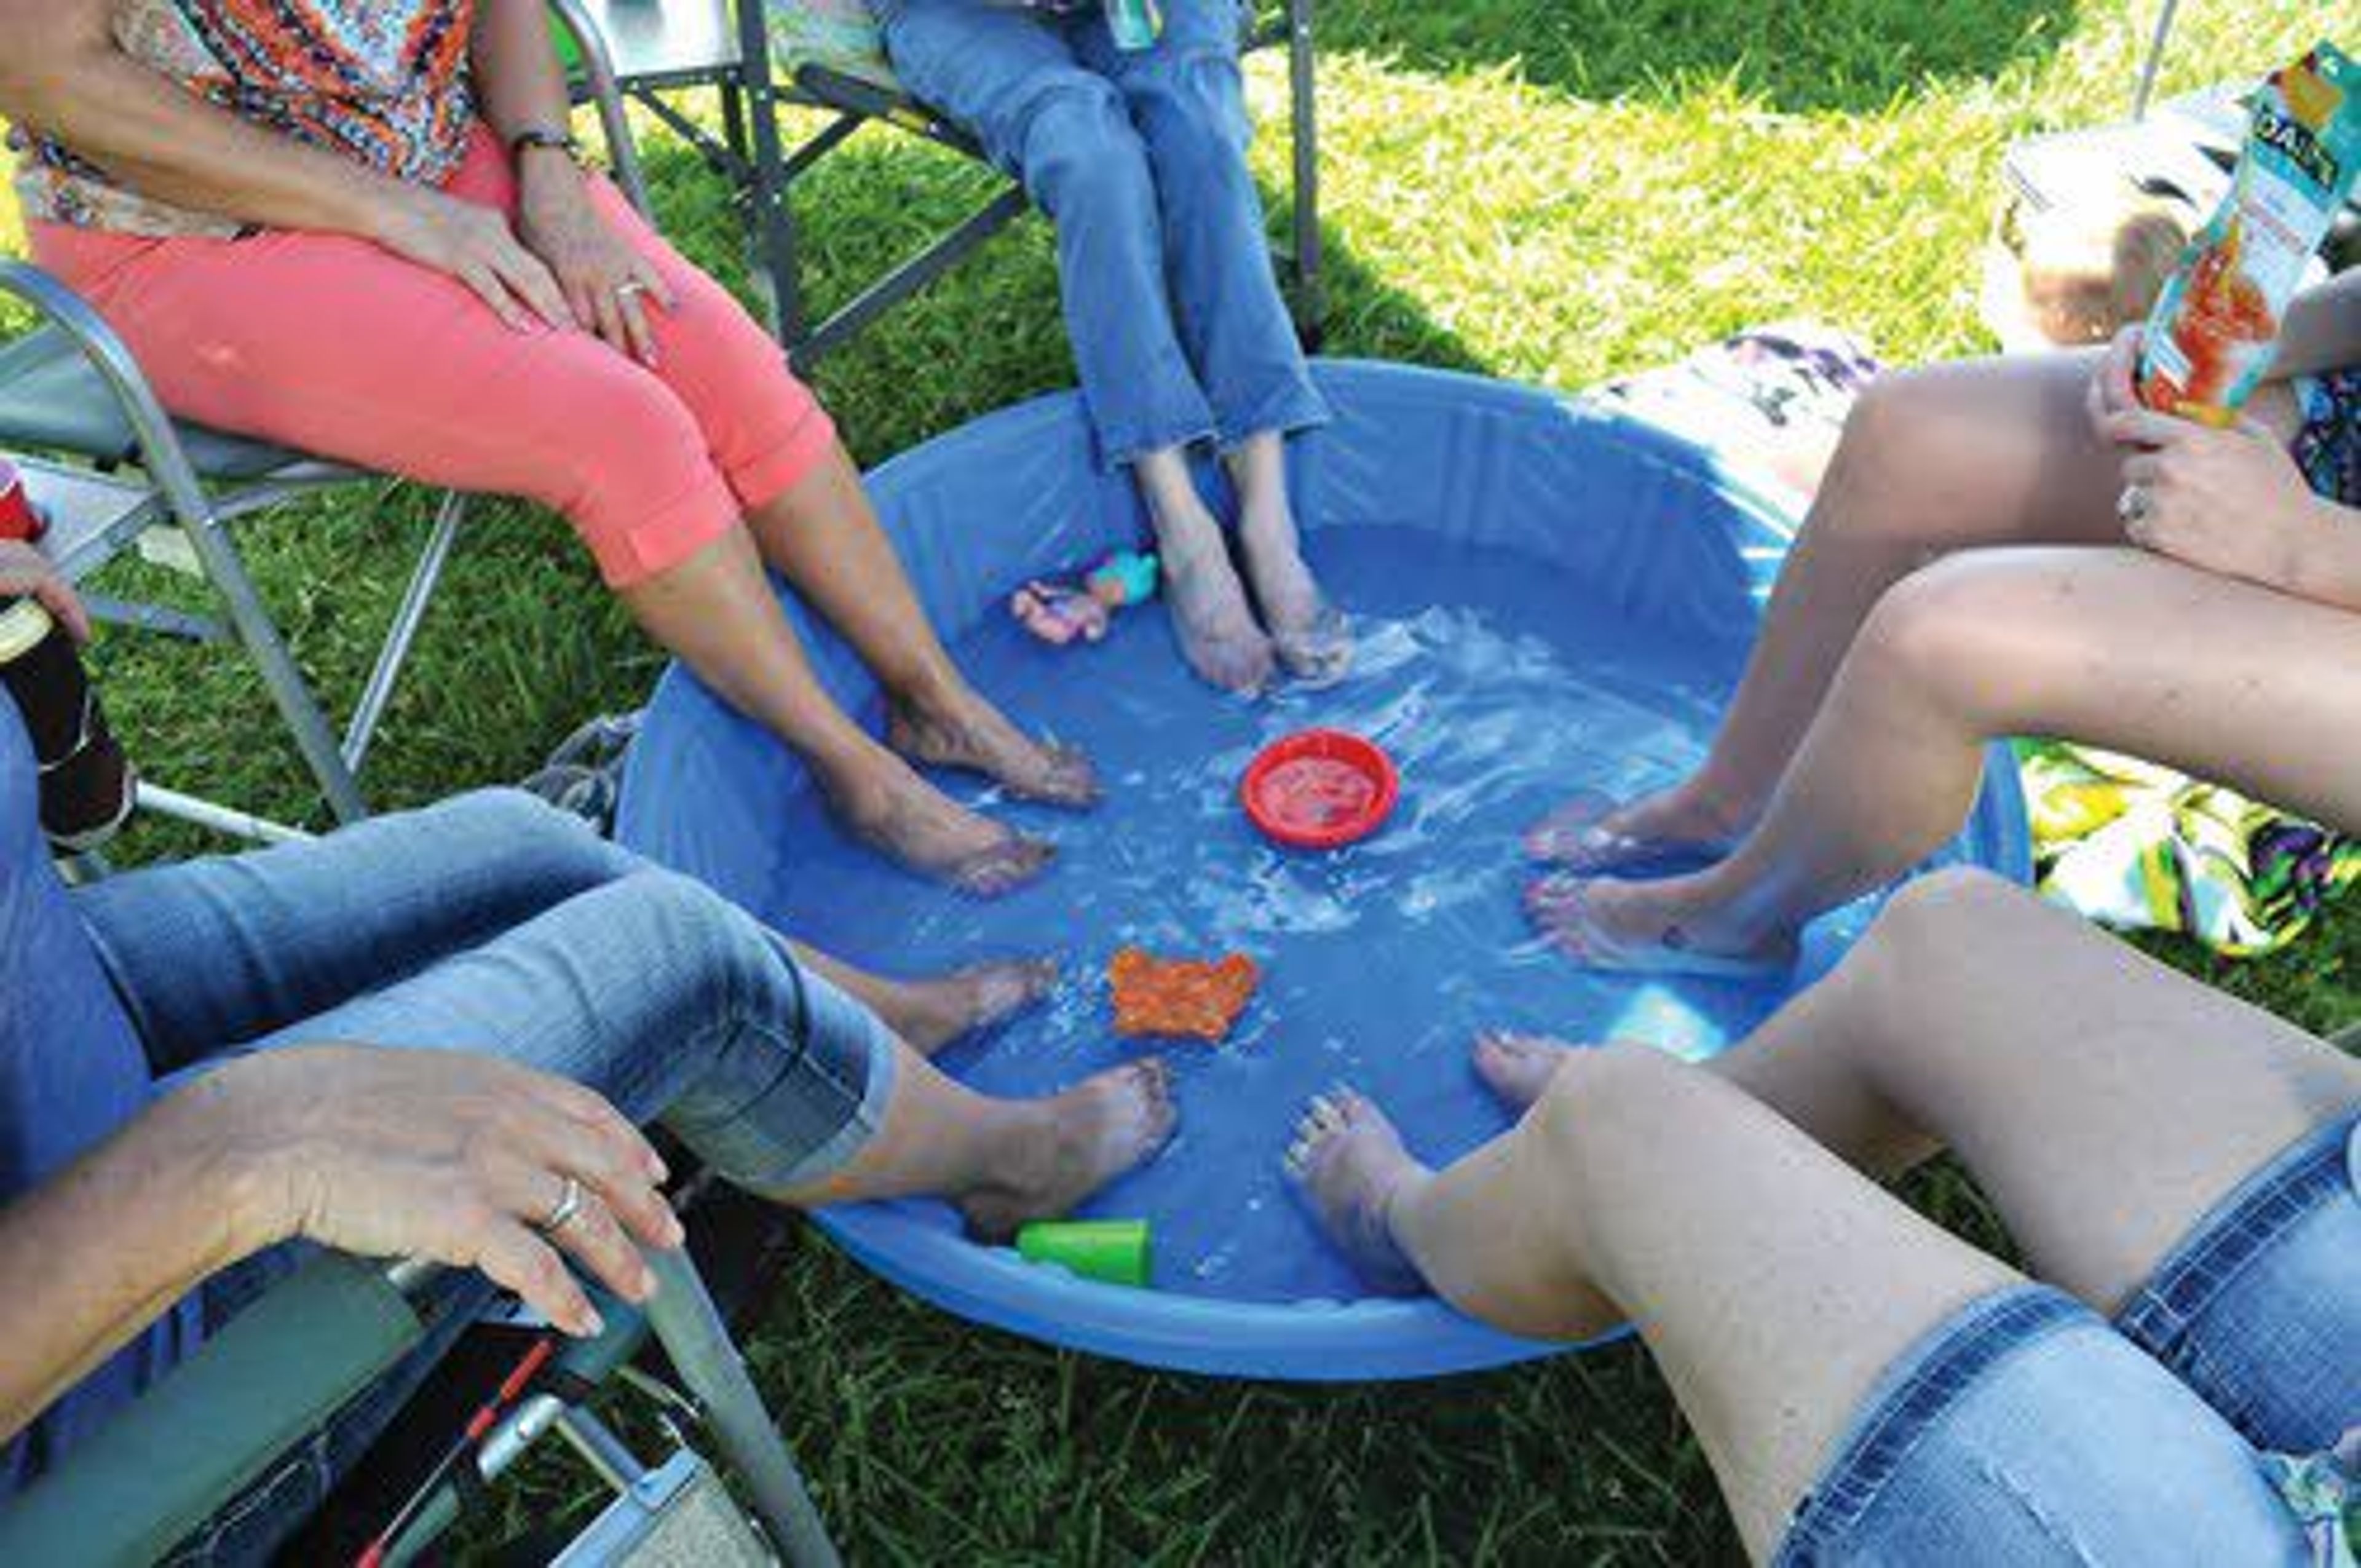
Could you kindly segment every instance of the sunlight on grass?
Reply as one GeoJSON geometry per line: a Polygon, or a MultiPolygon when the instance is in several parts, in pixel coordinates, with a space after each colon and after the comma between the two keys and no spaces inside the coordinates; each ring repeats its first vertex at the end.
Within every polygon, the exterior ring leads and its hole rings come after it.
{"type": "MultiPolygon", "coordinates": [[[[1569,388],[1661,361],[1744,323],[1803,314],[1857,330],[1903,362],[1978,351],[1973,261],[1991,214],[1999,153],[2014,136],[2120,115],[2152,11],[2122,0],[1828,0],[1699,5],[1673,0],[1331,0],[1323,14],[1323,218],[1334,261],[1331,352],[1448,365],[1569,388]]],[[[753,1354],[856,1561],[1447,1562],[1704,1563],[1735,1552],[1708,1475],[1661,1384],[1635,1351],[1611,1350],[1536,1370],[1380,1392],[1242,1387],[1160,1377],[970,1332],[880,1286],[807,1235],[753,1354]]],[[[503,502],[472,527],[380,745],[373,784],[390,806],[520,774],[580,718],[639,701],[662,663],[609,602],[560,521],[503,502]]],[[[817,380],[861,458],[871,462],[1028,393],[1071,384],[1047,229],[1031,220],[824,368],[817,380]]],[[[335,692],[355,690],[426,521],[427,499],[407,492],[323,503],[256,537],[252,556],[308,667],[335,692]]],[[[147,768],[286,812],[311,809],[253,684],[226,660],[110,635],[100,647],[109,702],[147,768]]],[[[991,177],[950,157],[873,129],[812,181],[802,208],[820,302],[841,302],[886,261],[986,198],[991,177]]],[[[2188,5],[2166,81],[2171,90],[2279,63],[2322,32],[2361,33],[2361,3],[2188,5]]],[[[2347,915],[2277,959],[2237,967],[2169,954],[2314,1026],[2361,1012],[2361,923],[2347,915]]],[[[652,134],[647,148],[666,228],[686,251],[742,289],[739,244],[724,193],[675,146],[652,134]]],[[[1283,77],[1274,57],[1252,67],[1265,188],[1286,200],[1283,77]]],[[[1989,1241],[1986,1216],[1952,1172],[1935,1172],[1912,1195],[1989,1241]]],[[[538,1471],[507,1523],[582,1495],[578,1481],[538,1471]]],[[[129,567],[110,588],[181,591],[129,567]]],[[[142,827],[135,851],[188,842],[142,827]]]]}

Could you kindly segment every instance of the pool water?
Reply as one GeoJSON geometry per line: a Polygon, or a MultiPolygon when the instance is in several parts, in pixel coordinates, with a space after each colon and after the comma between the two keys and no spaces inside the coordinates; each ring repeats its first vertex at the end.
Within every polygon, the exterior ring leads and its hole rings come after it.
{"type": "MultiPolygon", "coordinates": [[[[1426,1159],[1451,1159],[1508,1124],[1466,1066],[1470,1037],[1489,1026],[1648,1039],[1690,1058],[1709,1055],[1774,1006],[1788,987],[1610,976],[1577,970],[1533,939],[1521,916],[1521,830],[1571,791],[1592,786],[1622,795],[1671,780],[1699,759],[1744,653],[1735,639],[1668,649],[1663,637],[1601,617],[1558,571],[1528,557],[1461,546],[1420,531],[1342,527],[1317,535],[1313,562],[1360,635],[1356,675],[1338,688],[1247,704],[1198,684],[1177,656],[1160,603],[1122,614],[1105,643],[1053,650],[995,617],[955,650],[969,674],[1026,725],[1084,747],[1099,763],[1108,799],[1089,817],[1013,805],[953,782],[954,793],[1058,840],[1061,857],[1046,881],[1002,902],[965,901],[897,872],[840,838],[807,799],[791,806],[792,866],[759,903],[767,917],[856,961],[903,973],[1023,953],[1063,954],[1068,981],[1048,1006],[943,1058],[947,1069],[983,1091],[1016,1095],[1049,1091],[1149,1048],[1174,1066],[1181,1130],[1162,1160],[1107,1190],[1085,1212],[1153,1221],[1159,1289],[1258,1301],[1356,1297],[1362,1292],[1287,1190],[1279,1161],[1306,1098],[1345,1080],[1376,1098],[1426,1159]],[[1281,734],[1317,724],[1356,730],[1383,744],[1401,770],[1400,806],[1378,836],[1341,852],[1306,853],[1268,845],[1239,809],[1237,783],[1254,753],[1281,734]],[[1104,965],[1126,944],[1173,957],[1248,952],[1265,970],[1264,986],[1224,1046],[1128,1044],[1114,1037],[1104,965]]],[[[1830,949],[1861,916],[1837,916],[1814,948],[1830,949]]]]}

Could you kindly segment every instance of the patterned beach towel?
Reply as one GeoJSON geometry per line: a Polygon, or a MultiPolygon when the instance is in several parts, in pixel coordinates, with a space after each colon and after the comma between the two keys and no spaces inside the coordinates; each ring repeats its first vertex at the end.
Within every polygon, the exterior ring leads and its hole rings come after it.
{"type": "Polygon", "coordinates": [[[2044,894],[2114,928],[2182,933],[2232,957],[2270,952],[2301,934],[2328,899],[2361,879],[2361,842],[2213,785],[2133,758],[2054,740],[2020,745],[2023,777],[2033,822],[2038,885],[2044,894]]]}

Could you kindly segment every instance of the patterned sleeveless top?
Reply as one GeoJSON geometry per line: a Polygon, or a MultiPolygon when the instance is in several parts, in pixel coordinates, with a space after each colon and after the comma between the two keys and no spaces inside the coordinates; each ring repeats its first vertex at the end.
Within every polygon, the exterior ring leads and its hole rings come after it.
{"type": "MultiPolygon", "coordinates": [[[[439,184],[457,168],[476,117],[467,78],[467,53],[475,0],[115,0],[112,31],[123,52],[205,100],[258,126],[354,159],[390,177],[439,184]]],[[[20,129],[11,132],[20,198],[27,218],[140,235],[233,235],[241,225],[225,217],[183,209],[141,195],[66,146],[20,129]]]]}

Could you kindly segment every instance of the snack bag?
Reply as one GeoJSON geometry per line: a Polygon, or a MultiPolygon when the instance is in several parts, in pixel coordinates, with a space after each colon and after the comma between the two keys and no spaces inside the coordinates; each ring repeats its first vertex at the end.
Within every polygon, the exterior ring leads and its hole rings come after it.
{"type": "Polygon", "coordinates": [[[2142,403],[2215,425],[2231,423],[2275,356],[2281,314],[2361,170],[2361,66],[2324,41],[2303,59],[2269,77],[2251,98],[2251,122],[2231,189],[2211,221],[2196,235],[2149,316],[2136,384],[2142,403]]]}

